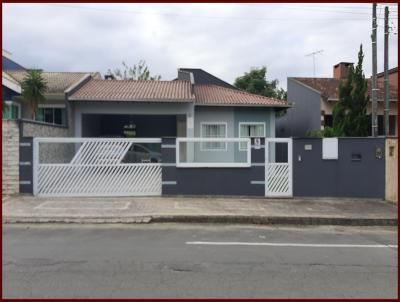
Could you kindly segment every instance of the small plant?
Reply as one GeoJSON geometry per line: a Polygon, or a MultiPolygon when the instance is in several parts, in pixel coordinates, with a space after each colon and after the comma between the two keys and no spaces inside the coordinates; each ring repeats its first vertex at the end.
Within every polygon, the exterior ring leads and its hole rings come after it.
{"type": "Polygon", "coordinates": [[[315,138],[334,137],[336,137],[337,136],[333,128],[329,127],[325,127],[325,129],[323,130],[317,129],[311,130],[306,132],[306,137],[315,138]]]}

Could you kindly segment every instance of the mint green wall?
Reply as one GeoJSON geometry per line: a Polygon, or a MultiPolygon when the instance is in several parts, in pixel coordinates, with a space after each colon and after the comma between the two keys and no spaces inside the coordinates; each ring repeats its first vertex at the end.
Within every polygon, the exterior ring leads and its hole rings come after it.
{"type": "MultiPolygon", "coordinates": [[[[194,137],[200,137],[201,122],[225,122],[227,125],[227,137],[239,137],[239,122],[264,122],[266,126],[266,137],[275,137],[275,112],[273,108],[253,107],[235,107],[221,106],[217,107],[205,106],[196,106],[195,108],[194,137]]],[[[196,161],[204,162],[208,161],[229,162],[233,161],[234,158],[238,161],[242,162],[246,157],[246,152],[240,151],[237,144],[235,144],[235,148],[228,148],[231,150],[223,151],[201,151],[199,144],[195,148],[195,157],[196,161]]]]}

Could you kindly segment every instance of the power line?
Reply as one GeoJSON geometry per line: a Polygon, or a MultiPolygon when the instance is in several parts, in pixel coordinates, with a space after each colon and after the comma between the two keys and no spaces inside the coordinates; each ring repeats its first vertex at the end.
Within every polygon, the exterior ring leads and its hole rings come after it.
{"type": "Polygon", "coordinates": [[[260,21],[316,21],[329,21],[327,20],[336,21],[367,21],[370,19],[368,18],[313,18],[315,19],[309,18],[290,18],[286,17],[280,18],[275,17],[263,18],[251,18],[235,17],[213,16],[209,16],[189,15],[181,14],[150,11],[151,12],[145,11],[129,10],[113,9],[93,7],[81,6],[72,5],[56,4],[57,5],[49,4],[41,4],[48,6],[66,8],[97,11],[112,13],[138,14],[147,14],[167,16],[172,17],[195,18],[213,19],[230,20],[237,20],[260,21]]]}

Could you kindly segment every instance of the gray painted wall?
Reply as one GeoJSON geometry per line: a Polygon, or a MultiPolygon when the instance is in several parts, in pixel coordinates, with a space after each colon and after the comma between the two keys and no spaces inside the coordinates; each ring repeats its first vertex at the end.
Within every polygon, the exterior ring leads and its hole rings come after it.
{"type": "Polygon", "coordinates": [[[385,158],[377,159],[375,156],[376,148],[381,148],[384,155],[385,139],[381,138],[340,138],[338,142],[338,160],[322,160],[322,139],[293,139],[293,196],[343,197],[384,198],[385,194],[385,158]],[[352,160],[352,153],[361,154],[362,158],[360,162],[352,160]],[[307,144],[312,146],[312,150],[308,151],[303,147],[307,144]]]}
{"type": "Polygon", "coordinates": [[[294,79],[288,78],[287,86],[288,102],[292,103],[292,107],[288,109],[286,115],[283,116],[276,119],[276,137],[304,137],[308,130],[320,129],[321,125],[321,113],[320,96],[319,92],[313,90],[301,84],[294,79]]]}
{"type": "Polygon", "coordinates": [[[19,165],[19,173],[20,189],[20,193],[28,193],[33,194],[33,137],[20,137],[19,156],[20,160],[19,165]]]}

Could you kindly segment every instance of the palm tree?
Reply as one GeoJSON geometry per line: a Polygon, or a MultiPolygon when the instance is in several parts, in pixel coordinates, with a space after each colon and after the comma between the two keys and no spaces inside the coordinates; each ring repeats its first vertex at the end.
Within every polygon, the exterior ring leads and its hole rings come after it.
{"type": "Polygon", "coordinates": [[[42,72],[39,70],[28,70],[26,75],[21,85],[22,91],[22,96],[24,100],[30,103],[32,117],[33,121],[35,118],[39,102],[45,100],[44,94],[47,88],[47,84],[45,80],[42,76],[42,72]]]}

